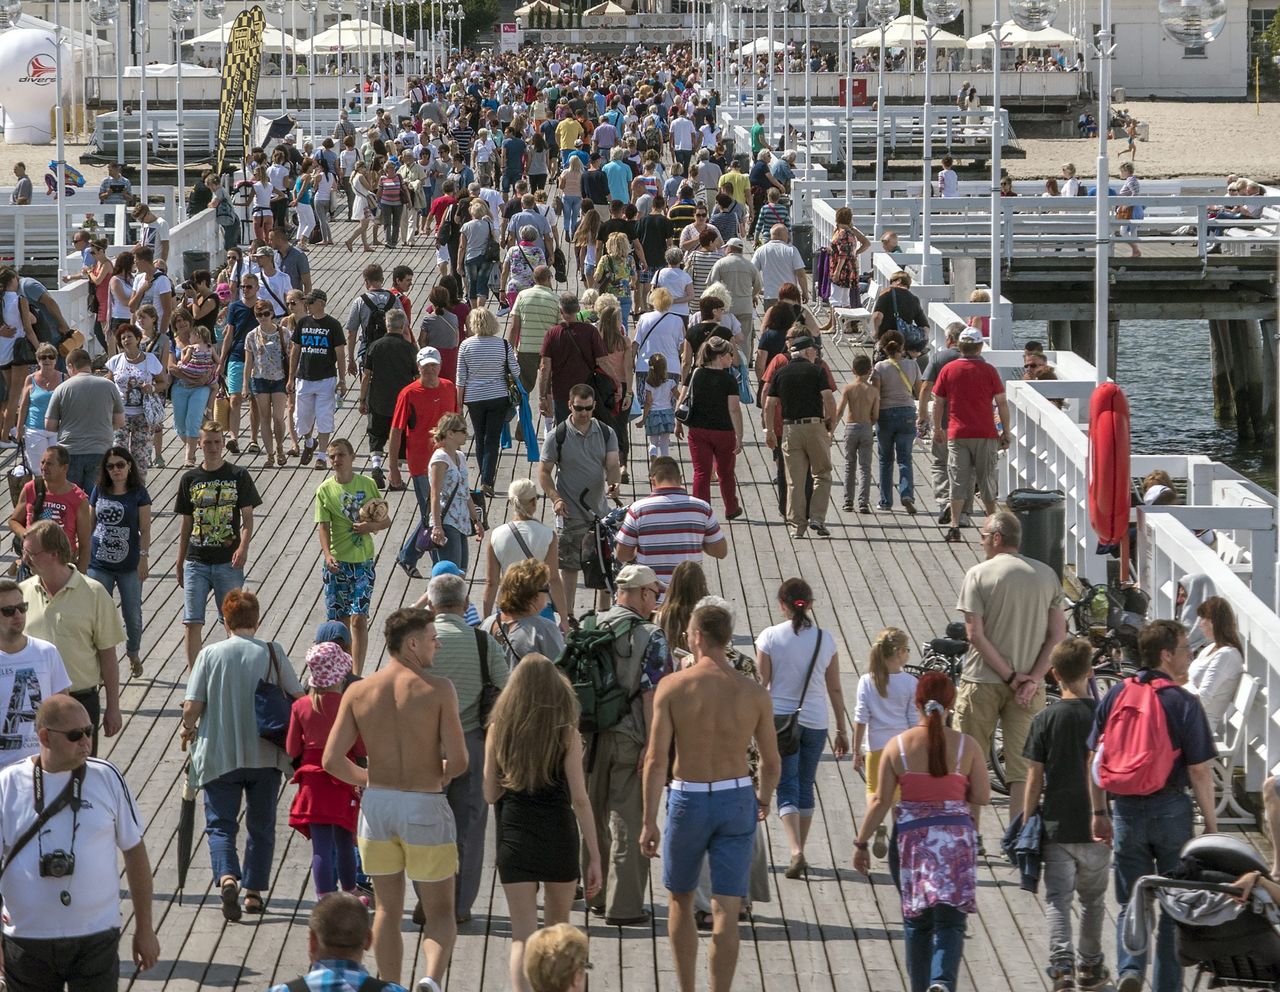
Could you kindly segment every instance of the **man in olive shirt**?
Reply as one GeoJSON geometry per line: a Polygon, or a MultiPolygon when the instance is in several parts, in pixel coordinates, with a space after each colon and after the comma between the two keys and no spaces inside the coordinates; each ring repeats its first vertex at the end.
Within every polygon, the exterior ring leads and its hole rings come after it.
{"type": "Polygon", "coordinates": [[[521,380],[532,401],[540,363],[542,344],[548,330],[561,320],[559,295],[552,287],[552,272],[549,266],[541,265],[533,269],[534,285],[521,291],[514,302],[508,339],[516,352],[519,363],[521,380]]]}
{"type": "Polygon", "coordinates": [[[467,922],[480,887],[489,809],[483,795],[485,728],[481,720],[480,703],[483,688],[486,684],[500,689],[507,683],[508,671],[503,651],[491,635],[469,626],[464,618],[468,603],[466,581],[458,575],[442,574],[431,579],[427,591],[427,598],[436,617],[436,632],[439,643],[433,664],[434,674],[451,680],[456,691],[468,756],[468,771],[448,784],[446,794],[456,825],[459,870],[455,892],[455,911],[458,922],[467,922]]]}

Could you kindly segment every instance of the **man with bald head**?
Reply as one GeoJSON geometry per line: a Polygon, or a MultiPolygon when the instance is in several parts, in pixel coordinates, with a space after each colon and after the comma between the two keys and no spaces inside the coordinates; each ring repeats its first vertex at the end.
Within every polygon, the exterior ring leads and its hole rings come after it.
{"type": "Polygon", "coordinates": [[[770,228],[770,240],[756,251],[752,259],[753,264],[760,274],[763,289],[764,305],[766,311],[777,302],[779,291],[785,283],[793,283],[799,288],[802,302],[808,301],[808,288],[804,261],[799,251],[791,242],[789,232],[784,224],[778,223],[770,228]]]}
{"type": "Polygon", "coordinates": [[[93,729],[86,707],[69,695],[54,695],[43,701],[35,715],[40,754],[0,770],[0,849],[5,857],[3,954],[0,964],[10,992],[115,992],[121,980],[118,953],[121,919],[116,849],[123,850],[126,877],[134,912],[132,958],[139,971],[153,967],[161,952],[152,921],[152,873],[143,839],[143,824],[125,781],[113,764],[89,757],[93,729]]]}

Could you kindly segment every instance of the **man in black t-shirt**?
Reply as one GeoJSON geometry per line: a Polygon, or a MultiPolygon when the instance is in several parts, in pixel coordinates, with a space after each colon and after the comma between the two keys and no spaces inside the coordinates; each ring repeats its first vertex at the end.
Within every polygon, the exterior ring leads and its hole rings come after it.
{"type": "MultiPolygon", "coordinates": [[[[359,405],[360,412],[367,414],[367,433],[373,467],[371,475],[380,490],[387,491],[386,478],[383,468],[384,449],[391,430],[391,420],[400,391],[418,376],[416,357],[417,350],[408,321],[403,311],[397,308],[388,312],[386,318],[387,333],[372,345],[366,354],[361,382],[359,405]]],[[[392,460],[397,463],[405,455],[403,438],[399,450],[391,453],[392,460]]]]}
{"type": "MultiPolygon", "coordinates": [[[[656,271],[664,266],[666,249],[671,246],[673,238],[672,227],[666,213],[666,200],[660,193],[653,197],[649,213],[639,220],[636,227],[636,236],[649,271],[656,271]]],[[[641,282],[648,282],[647,273],[641,277],[641,282]]]]}
{"type": "Polygon", "coordinates": [[[179,481],[174,512],[182,518],[175,567],[178,583],[185,593],[183,618],[188,671],[192,666],[202,643],[202,633],[208,597],[212,590],[220,618],[221,604],[227,593],[243,586],[246,561],[253,530],[253,509],[262,502],[248,471],[224,460],[223,425],[211,420],[201,426],[200,445],[204,457],[201,466],[185,471],[179,481]]]}
{"type": "Polygon", "coordinates": [[[623,233],[637,258],[641,258],[643,254],[640,243],[637,239],[637,225],[635,221],[626,220],[623,215],[626,204],[620,200],[612,200],[609,205],[610,213],[609,219],[600,225],[597,234],[597,259],[605,258],[608,238],[615,233],[623,233]]]}
{"type": "Polygon", "coordinates": [[[337,397],[335,391],[346,392],[345,340],[342,327],[335,318],[326,314],[327,293],[316,288],[304,298],[309,312],[295,327],[290,359],[288,391],[295,394],[295,426],[298,437],[306,439],[300,461],[305,466],[315,457],[317,470],[325,469],[328,440],[334,428],[337,397]]]}
{"type": "Polygon", "coordinates": [[[817,347],[812,338],[802,336],[790,341],[790,361],[770,377],[765,407],[766,443],[771,449],[779,443],[774,431],[775,413],[780,409],[783,424],[781,444],[788,482],[788,511],[795,538],[803,538],[810,527],[819,538],[831,536],[824,522],[830,495],[832,465],[830,455],[830,445],[836,419],[834,396],[817,361],[817,347]],[[814,489],[806,511],[803,495],[807,472],[812,472],[814,489]]]}

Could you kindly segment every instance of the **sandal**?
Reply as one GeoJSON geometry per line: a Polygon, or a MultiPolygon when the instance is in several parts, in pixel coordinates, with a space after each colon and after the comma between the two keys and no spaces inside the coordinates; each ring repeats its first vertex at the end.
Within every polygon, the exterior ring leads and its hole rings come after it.
{"type": "Polygon", "coordinates": [[[137,678],[143,676],[143,664],[141,658],[136,655],[129,655],[131,677],[137,678]]]}
{"type": "Polygon", "coordinates": [[[239,900],[239,883],[233,878],[227,878],[221,885],[221,905],[224,918],[230,922],[238,922],[241,918],[242,912],[239,900]]]}
{"type": "Polygon", "coordinates": [[[261,449],[258,443],[251,441],[246,449],[246,453],[252,455],[261,454],[261,449]]]}
{"type": "Polygon", "coordinates": [[[265,911],[265,902],[259,894],[251,893],[247,893],[244,898],[243,907],[244,912],[257,915],[262,915],[265,911]]]}
{"type": "Polygon", "coordinates": [[[166,462],[162,455],[157,455],[152,459],[151,467],[158,469],[162,469],[166,467],[166,462]]]}

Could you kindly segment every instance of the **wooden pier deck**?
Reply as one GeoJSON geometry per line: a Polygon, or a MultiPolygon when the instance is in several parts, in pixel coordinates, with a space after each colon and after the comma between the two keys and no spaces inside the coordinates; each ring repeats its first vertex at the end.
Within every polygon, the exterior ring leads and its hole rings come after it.
{"type": "MultiPolygon", "coordinates": [[[[198,842],[185,892],[176,891],[176,838],[183,759],[176,740],[184,681],[180,593],[173,569],[178,521],[171,512],[179,469],[153,471],[150,488],[155,502],[151,579],[145,585],[144,677],[125,680],[122,692],[124,730],[104,743],[103,754],[123,771],[146,819],[146,840],[155,876],[155,917],[163,954],[157,967],[139,976],[126,960],[121,986],[141,992],[195,992],[202,989],[263,989],[306,972],[306,919],[313,905],[309,843],[286,825],[291,786],[280,797],[272,887],[266,914],[229,925],[221,916],[203,841],[198,842]]],[[[837,636],[846,699],[851,703],[870,640],[887,624],[905,628],[914,645],[937,635],[952,616],[963,571],[979,559],[975,529],[960,546],[942,543],[924,459],[916,454],[919,516],[892,513],[842,514],[841,458],[837,458],[830,540],[793,540],[775,512],[772,462],[752,413],[738,473],[746,517],[724,527],[731,546],[727,559],[707,562],[709,585],[735,603],[740,617],[737,645],[748,651],[756,633],[776,620],[772,594],[782,578],[803,574],[816,586],[816,618],[837,636]]],[[[837,763],[827,754],[820,765],[807,880],[785,880],[787,847],[777,817],[768,820],[773,899],[756,905],[743,937],[736,989],[778,992],[892,992],[906,987],[900,905],[883,863],[877,864],[869,882],[850,870],[851,841],[865,806],[864,784],[849,760],[837,763]]],[[[298,467],[263,469],[263,456],[241,457],[262,494],[246,581],[264,604],[263,634],[283,643],[296,670],[324,612],[311,500],[322,474],[298,467]]],[[[979,913],[971,918],[960,989],[1048,990],[1046,925],[1038,898],[1019,889],[1016,870],[995,855],[979,864],[979,913]]],[[[659,865],[649,874],[653,925],[619,930],[574,909],[573,921],[591,934],[593,992],[675,989],[659,865]]],[[[509,927],[504,898],[492,864],[492,827],[484,878],[473,921],[460,927],[447,992],[506,989],[509,927]]],[[[415,268],[414,309],[420,312],[435,274],[434,250],[420,247],[351,256],[341,246],[314,251],[313,284],[328,291],[332,311],[342,319],[369,259],[415,268]]],[[[394,567],[395,554],[416,512],[411,494],[392,493],[395,526],[380,539],[369,660],[371,670],[383,657],[380,619],[425,591],[394,567]]],[[[339,431],[357,443],[359,470],[367,470],[363,422],[352,402],[339,409],[339,431]]],[[[996,853],[1006,814],[1000,798],[983,819],[986,848],[996,853]]],[[[416,929],[405,916],[406,985],[421,976],[416,929]]],[[[522,452],[502,459],[499,493],[514,475],[532,472],[522,452]]],[[[644,468],[634,460],[628,499],[643,494],[644,468]]],[[[846,348],[826,354],[842,378],[852,359],[846,348]]],[[[165,453],[171,467],[183,460],[170,430],[165,453]]],[[[507,503],[499,497],[490,510],[494,523],[505,519],[507,503]]],[[[480,598],[472,551],[472,598],[480,598]]],[[[1109,962],[1114,958],[1110,928],[1104,939],[1109,962]]],[[[126,901],[125,958],[132,913],[126,901]]],[[[686,450],[674,448],[690,472],[686,450]]]]}

